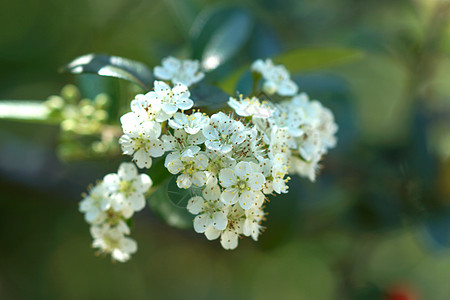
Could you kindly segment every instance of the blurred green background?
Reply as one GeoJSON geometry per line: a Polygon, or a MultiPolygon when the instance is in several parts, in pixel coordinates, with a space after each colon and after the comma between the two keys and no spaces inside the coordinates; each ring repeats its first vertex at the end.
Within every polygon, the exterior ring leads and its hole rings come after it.
{"type": "MultiPolygon", "coordinates": [[[[78,211],[78,202],[89,184],[118,168],[120,155],[106,155],[102,158],[76,159],[65,154],[58,126],[0,120],[0,299],[282,299],[450,299],[450,73],[450,2],[435,0],[299,0],[276,1],[264,0],[219,1],[69,0],[3,0],[0,12],[0,100],[45,100],[51,95],[58,95],[65,84],[77,83],[86,97],[91,97],[102,91],[113,91],[110,96],[126,98],[139,90],[134,85],[117,80],[57,73],[58,69],[78,56],[92,52],[123,56],[155,67],[167,55],[188,56],[198,43],[191,29],[204,21],[209,11],[221,11],[234,6],[252,17],[252,34],[235,56],[214,73],[217,83],[225,82],[234,71],[256,59],[299,49],[351,49],[363,54],[345,63],[321,64],[326,55],[297,56],[302,69],[292,73],[300,88],[332,109],[339,125],[338,146],[327,155],[317,182],[313,184],[304,179],[293,178],[289,195],[277,196],[268,205],[267,229],[258,243],[243,238],[237,250],[230,252],[190,230],[182,230],[168,226],[150,210],[141,211],[135,218],[131,236],[138,241],[139,250],[127,264],[112,264],[109,258],[95,257],[87,225],[78,211]]],[[[245,90],[245,74],[236,86],[245,90]]]]}

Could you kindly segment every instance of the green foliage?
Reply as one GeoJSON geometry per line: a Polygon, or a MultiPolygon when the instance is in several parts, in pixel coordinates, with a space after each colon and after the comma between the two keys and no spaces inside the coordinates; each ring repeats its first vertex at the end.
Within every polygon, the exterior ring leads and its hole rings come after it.
{"type": "MultiPolygon", "coordinates": [[[[252,16],[244,10],[236,9],[232,9],[226,12],[220,12],[227,15],[226,16],[224,23],[219,25],[212,35],[208,37],[201,55],[201,64],[208,70],[213,70],[224,63],[235,55],[242,48],[249,38],[253,24],[252,16]]],[[[215,16],[209,16],[212,18],[215,16]]]]}
{"type": "MultiPolygon", "coordinates": [[[[109,261],[92,257],[86,225],[74,209],[86,185],[114,169],[120,151],[102,156],[103,163],[74,161],[63,164],[53,158],[55,149],[61,145],[61,132],[57,133],[56,126],[37,126],[33,124],[60,124],[61,97],[51,97],[47,102],[11,100],[0,102],[1,174],[0,228],[5,228],[0,237],[0,297],[8,299],[25,298],[109,298],[260,299],[272,298],[343,299],[384,299],[400,286],[410,291],[416,299],[446,299],[450,293],[446,280],[450,269],[448,232],[450,184],[449,145],[449,65],[448,5],[442,1],[356,1],[352,0],[252,1],[241,2],[245,8],[209,5],[207,1],[190,1],[178,6],[177,16],[183,13],[183,7],[191,8],[180,23],[165,1],[51,1],[51,5],[26,0],[22,2],[6,1],[0,14],[7,25],[0,38],[1,82],[0,97],[6,99],[44,99],[69,81],[76,81],[81,90],[80,97],[93,101],[101,90],[111,97],[108,125],[110,136],[120,136],[119,116],[129,110],[129,103],[135,93],[149,90],[153,79],[147,66],[125,59],[113,60],[107,55],[90,56],[68,68],[75,78],[57,74],[56,68],[79,53],[106,51],[157,65],[162,57],[193,51],[192,59],[206,59],[217,53],[225,58],[211,74],[214,79],[192,88],[192,96],[202,111],[219,108],[235,90],[238,83],[251,88],[251,73],[244,74],[253,59],[269,56],[277,63],[285,63],[296,76],[300,89],[321,100],[335,113],[339,127],[338,147],[329,154],[316,184],[296,180],[286,198],[278,196],[267,204],[268,215],[267,229],[257,244],[243,239],[238,251],[228,252],[196,235],[177,234],[170,228],[136,218],[132,237],[139,241],[139,252],[127,265],[111,265],[109,261]],[[267,43],[279,45],[273,52],[256,51],[255,33],[263,22],[272,32],[274,38],[256,46],[265,51],[267,43]],[[126,79],[118,82],[113,95],[101,82],[105,77],[126,79]],[[242,31],[231,24],[233,18],[243,26],[242,31]],[[192,26],[190,22],[195,11],[201,11],[192,26]],[[213,102],[205,101],[204,94],[213,94],[213,102]],[[184,34],[191,26],[190,36],[184,34]]],[[[192,217],[183,206],[191,195],[177,188],[174,178],[162,166],[164,159],[155,159],[149,173],[155,183],[147,204],[167,223],[180,228],[191,228],[192,217]]],[[[75,137],[76,147],[67,147],[65,151],[87,159],[93,136],[75,137]]]]}
{"type": "Polygon", "coordinates": [[[145,90],[150,90],[153,83],[153,77],[152,72],[148,67],[141,63],[128,59],[116,56],[111,56],[103,54],[88,54],[77,58],[61,69],[64,72],[69,72],[74,74],[93,73],[98,75],[123,79],[139,85],[145,90]]]}
{"type": "Polygon", "coordinates": [[[190,31],[190,35],[194,58],[200,60],[204,63],[210,61],[209,69],[214,69],[225,62],[239,51],[248,39],[253,25],[253,18],[247,11],[241,8],[222,6],[224,5],[217,5],[206,9],[199,13],[192,26],[190,31]]]}
{"type": "Polygon", "coordinates": [[[193,195],[191,190],[186,190],[178,188],[176,184],[176,176],[172,176],[151,190],[150,195],[147,199],[148,204],[151,209],[168,224],[174,227],[182,229],[188,229],[192,228],[193,215],[188,212],[186,208],[187,202],[193,195]]]}
{"type": "Polygon", "coordinates": [[[218,87],[211,85],[201,84],[190,89],[191,98],[194,102],[195,107],[197,107],[208,110],[214,111],[222,107],[226,104],[229,99],[230,95],[226,93],[218,87]]]}
{"type": "MultiPolygon", "coordinates": [[[[301,48],[284,53],[273,58],[273,62],[286,65],[292,73],[308,72],[327,69],[341,65],[347,64],[361,60],[365,56],[361,50],[345,48],[301,48]]],[[[220,87],[229,93],[232,93],[235,89],[237,84],[249,67],[249,65],[246,65],[235,71],[226,78],[220,83],[220,87]]]]}
{"type": "Polygon", "coordinates": [[[351,63],[361,59],[365,56],[362,51],[357,49],[343,48],[302,48],[293,50],[274,57],[274,62],[288,66],[290,71],[293,73],[311,71],[330,68],[339,65],[351,63]]]}

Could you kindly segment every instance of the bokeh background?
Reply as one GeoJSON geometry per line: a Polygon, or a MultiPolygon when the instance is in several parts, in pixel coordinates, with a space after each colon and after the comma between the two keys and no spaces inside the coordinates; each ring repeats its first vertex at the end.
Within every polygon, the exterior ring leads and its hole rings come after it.
{"type": "Polygon", "coordinates": [[[95,257],[87,225],[78,211],[78,203],[88,184],[115,170],[122,159],[118,154],[81,158],[69,150],[57,125],[0,120],[0,299],[370,299],[450,299],[450,2],[435,0],[313,0],[261,1],[151,0],[41,0],[3,0],[0,12],[0,100],[45,100],[51,95],[58,95],[65,84],[76,83],[87,98],[104,91],[129,100],[136,87],[120,80],[58,73],[58,69],[78,56],[92,52],[123,56],[154,66],[166,55],[187,56],[193,48],[192,28],[210,12],[233,7],[252,15],[252,37],[216,75],[219,82],[256,58],[274,56],[298,49],[353,49],[359,58],[333,64],[319,64],[324,57],[311,55],[302,62],[308,67],[292,75],[300,88],[332,109],[340,128],[338,147],[327,154],[318,181],[313,184],[305,179],[293,178],[289,195],[277,196],[268,205],[267,229],[258,243],[243,238],[237,251],[224,251],[217,241],[210,242],[196,232],[171,227],[148,208],[136,215],[131,236],[138,241],[139,250],[127,264],[112,264],[109,258],[95,257]]]}

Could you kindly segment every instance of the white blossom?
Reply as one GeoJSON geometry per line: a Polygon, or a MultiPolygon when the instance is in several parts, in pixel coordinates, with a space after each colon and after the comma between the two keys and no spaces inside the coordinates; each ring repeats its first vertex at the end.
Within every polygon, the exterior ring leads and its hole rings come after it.
{"type": "MultiPolygon", "coordinates": [[[[119,141],[124,154],[132,156],[138,168],[151,168],[152,157],[159,157],[168,152],[163,164],[171,174],[177,176],[177,187],[184,189],[193,189],[195,193],[188,201],[187,210],[195,216],[193,223],[195,232],[203,233],[208,240],[219,239],[223,249],[236,249],[240,236],[247,236],[257,241],[263,228],[261,222],[265,219],[264,206],[266,195],[288,193],[290,176],[293,173],[315,180],[321,159],[336,143],[337,126],[332,112],[316,100],[310,100],[305,93],[297,94],[298,87],[291,79],[288,70],[283,65],[274,65],[270,59],[255,61],[251,67],[252,71],[261,73],[263,78],[262,88],[266,93],[284,96],[281,102],[262,101],[255,96],[230,98],[228,104],[235,112],[230,115],[219,111],[211,116],[194,110],[189,114],[185,112],[193,107],[188,87],[204,78],[197,61],[182,61],[169,56],[154,71],[156,77],[170,82],[154,80],[154,91],[137,95],[130,103],[131,112],[124,114],[121,118],[123,134],[119,141]]],[[[80,210],[91,227],[93,246],[101,252],[110,254],[115,261],[126,261],[137,249],[136,242],[128,237],[130,231],[125,222],[145,206],[145,194],[153,183],[147,174],[139,174],[135,165],[131,163],[122,163],[116,173],[106,175],[102,181],[92,188],[80,203],[80,210]]]]}
{"type": "Polygon", "coordinates": [[[110,200],[108,198],[109,191],[102,182],[90,189],[89,194],[86,195],[80,203],[79,208],[81,212],[85,213],[85,219],[87,223],[94,224],[99,224],[105,221],[107,217],[106,212],[102,210],[102,204],[110,200]]]}
{"type": "Polygon", "coordinates": [[[135,113],[130,112],[121,117],[122,126],[124,133],[119,140],[123,153],[127,155],[132,155],[134,160],[139,168],[150,168],[152,163],[151,157],[158,157],[164,155],[164,148],[163,143],[159,138],[161,131],[161,127],[159,123],[152,121],[145,121],[141,122],[135,113]]]}
{"type": "Polygon", "coordinates": [[[277,126],[273,126],[270,138],[269,151],[269,156],[272,158],[278,154],[282,154],[288,156],[291,154],[291,149],[296,148],[295,142],[289,133],[287,128],[278,128],[277,126]]]}
{"type": "Polygon", "coordinates": [[[241,94],[239,100],[235,98],[230,97],[228,104],[231,108],[233,108],[237,115],[246,117],[248,116],[252,116],[260,118],[269,118],[272,114],[274,110],[267,102],[260,102],[259,98],[254,97],[250,98],[244,98],[241,94]]]}
{"type": "Polygon", "coordinates": [[[200,81],[204,78],[204,74],[200,70],[200,63],[196,60],[180,60],[176,58],[170,56],[163,59],[162,62],[162,66],[156,66],[154,69],[154,73],[155,77],[165,80],[171,80],[175,84],[182,84],[188,87],[200,81]]]}
{"type": "Polygon", "coordinates": [[[299,87],[291,80],[289,72],[283,65],[274,65],[271,59],[266,59],[265,61],[261,60],[257,60],[252,64],[251,69],[252,71],[261,73],[265,80],[263,84],[263,90],[269,94],[277,93],[282,96],[291,96],[297,93],[299,87]]]}
{"type": "Polygon", "coordinates": [[[155,97],[149,97],[151,96],[150,92],[144,95],[140,94],[136,95],[134,99],[130,102],[131,111],[137,115],[140,120],[144,121],[148,120],[149,121],[156,121],[160,122],[168,119],[171,116],[162,110],[162,104],[160,99],[155,97]]]}
{"type": "Polygon", "coordinates": [[[210,226],[217,230],[224,230],[226,227],[228,222],[227,218],[228,210],[228,206],[220,201],[221,192],[219,186],[215,185],[213,186],[207,186],[203,191],[202,196],[196,196],[191,198],[188,203],[187,208],[190,213],[197,215],[194,220],[194,230],[199,233],[204,233],[210,226]]]}
{"type": "Polygon", "coordinates": [[[209,124],[209,117],[199,112],[194,113],[190,115],[187,115],[179,112],[174,115],[172,119],[169,120],[169,127],[176,129],[183,129],[189,134],[193,135],[197,133],[201,130],[207,125],[209,124]]]}
{"type": "Polygon", "coordinates": [[[137,250],[137,246],[136,242],[132,239],[124,235],[129,233],[129,229],[125,223],[122,222],[115,226],[111,226],[108,224],[104,224],[100,226],[91,226],[91,234],[94,240],[92,245],[94,248],[98,248],[101,253],[111,254],[112,258],[117,261],[122,262],[129,260],[131,254],[135,253],[137,250]]]}
{"type": "Polygon", "coordinates": [[[234,169],[227,168],[220,171],[219,176],[219,182],[225,189],[221,196],[221,200],[226,204],[230,205],[238,202],[243,209],[247,209],[251,207],[257,199],[261,197],[261,191],[264,186],[265,178],[261,172],[255,170],[253,166],[248,162],[238,162],[234,169]]]}
{"type": "MultiPolygon", "coordinates": [[[[243,234],[244,220],[245,212],[239,207],[234,207],[230,209],[227,217],[228,219],[228,223],[227,227],[221,234],[221,239],[220,241],[223,248],[227,250],[231,250],[235,249],[238,245],[238,241],[240,234],[243,234]]],[[[212,238],[217,233],[211,232],[213,233],[209,233],[212,238]]]]}
{"type": "Polygon", "coordinates": [[[272,169],[272,175],[273,179],[271,184],[273,191],[274,191],[279,194],[288,192],[287,179],[284,178],[287,173],[287,166],[284,164],[274,164],[274,165],[272,169]]]}
{"type": "Polygon", "coordinates": [[[164,135],[160,138],[163,140],[165,149],[168,151],[172,151],[172,153],[176,153],[182,155],[191,155],[196,153],[201,150],[200,145],[204,143],[205,138],[201,132],[194,134],[190,134],[186,133],[184,129],[175,129],[173,135],[164,135]]]}
{"type": "MultiPolygon", "coordinates": [[[[138,174],[137,169],[133,163],[122,163],[119,167],[118,172],[106,175],[103,181],[105,185],[111,193],[111,202],[106,205],[103,209],[107,209],[111,208],[115,211],[120,211],[129,207],[132,211],[139,211],[143,209],[145,205],[145,199],[144,195],[151,186],[152,185],[152,181],[148,175],[144,174],[138,174]]],[[[124,217],[129,217],[132,215],[124,217]]]]}
{"type": "Polygon", "coordinates": [[[209,158],[209,163],[207,169],[209,171],[215,176],[215,175],[219,174],[220,170],[224,169],[225,168],[233,168],[236,164],[236,160],[232,158],[229,154],[230,153],[224,154],[218,151],[207,149],[205,152],[206,154],[209,158]]]}
{"type": "Polygon", "coordinates": [[[173,174],[181,173],[177,179],[177,184],[179,188],[183,188],[185,189],[190,188],[192,184],[197,187],[205,185],[207,178],[206,174],[204,171],[208,165],[208,158],[205,154],[200,152],[195,154],[187,155],[181,155],[175,152],[169,154],[166,158],[165,165],[169,172],[173,174]]]}
{"type": "Polygon", "coordinates": [[[239,121],[234,120],[227,115],[221,112],[214,114],[211,118],[210,125],[204,127],[202,132],[206,139],[205,146],[210,149],[218,151],[222,153],[227,153],[231,151],[234,146],[238,145],[244,141],[247,135],[246,127],[239,121]]]}
{"type": "Polygon", "coordinates": [[[309,162],[303,160],[299,157],[292,156],[291,159],[290,170],[293,174],[297,174],[301,176],[306,177],[312,181],[313,182],[315,181],[318,169],[319,169],[319,163],[321,158],[320,156],[316,156],[312,158],[309,162]]]}
{"type": "Polygon", "coordinates": [[[171,116],[179,110],[187,110],[193,107],[193,101],[189,99],[190,93],[187,87],[183,85],[179,84],[172,88],[164,82],[154,80],[154,90],[146,94],[146,97],[148,97],[149,101],[160,101],[161,105],[161,109],[169,116],[171,116]]]}
{"type": "Polygon", "coordinates": [[[262,228],[263,228],[261,224],[265,214],[261,207],[253,207],[245,211],[245,216],[246,216],[243,227],[243,234],[246,236],[251,236],[255,242],[256,241],[257,241],[262,228]]]}

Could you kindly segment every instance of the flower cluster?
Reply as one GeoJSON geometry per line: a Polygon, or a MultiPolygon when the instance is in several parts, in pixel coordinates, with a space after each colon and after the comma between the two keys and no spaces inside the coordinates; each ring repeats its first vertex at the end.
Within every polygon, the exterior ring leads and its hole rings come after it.
{"type": "MultiPolygon", "coordinates": [[[[247,236],[256,241],[263,229],[262,222],[265,218],[264,208],[269,195],[288,193],[289,170],[314,180],[321,158],[331,148],[335,146],[337,126],[332,113],[318,102],[309,100],[307,94],[297,94],[298,87],[290,78],[289,73],[284,66],[274,66],[270,60],[258,60],[252,66],[252,71],[262,73],[264,92],[278,94],[285,99],[279,103],[261,101],[256,97],[230,97],[228,104],[232,109],[232,113],[218,112],[210,116],[192,109],[194,104],[187,86],[199,81],[203,76],[198,74],[198,62],[182,62],[170,57],[163,60],[163,66],[155,68],[155,76],[172,82],[154,81],[154,91],[138,95],[131,102],[131,111],[121,117],[123,135],[119,141],[124,154],[129,155],[139,168],[151,168],[153,158],[165,155],[164,165],[170,173],[177,177],[176,183],[180,189],[192,189],[196,192],[187,205],[187,210],[194,215],[193,226],[195,231],[204,234],[208,240],[219,239],[224,249],[236,249],[240,236],[247,236]]],[[[115,213],[124,207],[117,206],[112,197],[109,206],[115,213]]],[[[128,206],[134,211],[143,207],[137,204],[128,206]]],[[[98,227],[96,237],[104,231],[98,227]]],[[[102,250],[109,248],[98,242],[102,250]]],[[[104,182],[109,183],[107,175],[104,182]]]]}
{"type": "Polygon", "coordinates": [[[200,81],[204,78],[204,74],[200,70],[200,65],[198,61],[192,60],[183,60],[181,61],[173,57],[168,57],[162,60],[162,66],[158,66],[154,68],[154,74],[158,79],[167,80],[171,80],[173,84],[180,84],[184,85],[188,87],[200,81]]]}
{"type": "Polygon", "coordinates": [[[80,203],[79,210],[85,214],[85,219],[91,226],[91,234],[94,240],[93,247],[98,248],[100,253],[110,253],[113,259],[122,262],[127,261],[130,257],[137,249],[137,245],[135,241],[127,236],[131,233],[126,221],[132,217],[134,213],[143,209],[145,205],[145,199],[144,195],[153,184],[149,176],[145,174],[138,174],[137,169],[133,163],[122,163],[119,167],[117,175],[116,173],[106,175],[103,180],[91,188],[89,192],[80,203]]]}

